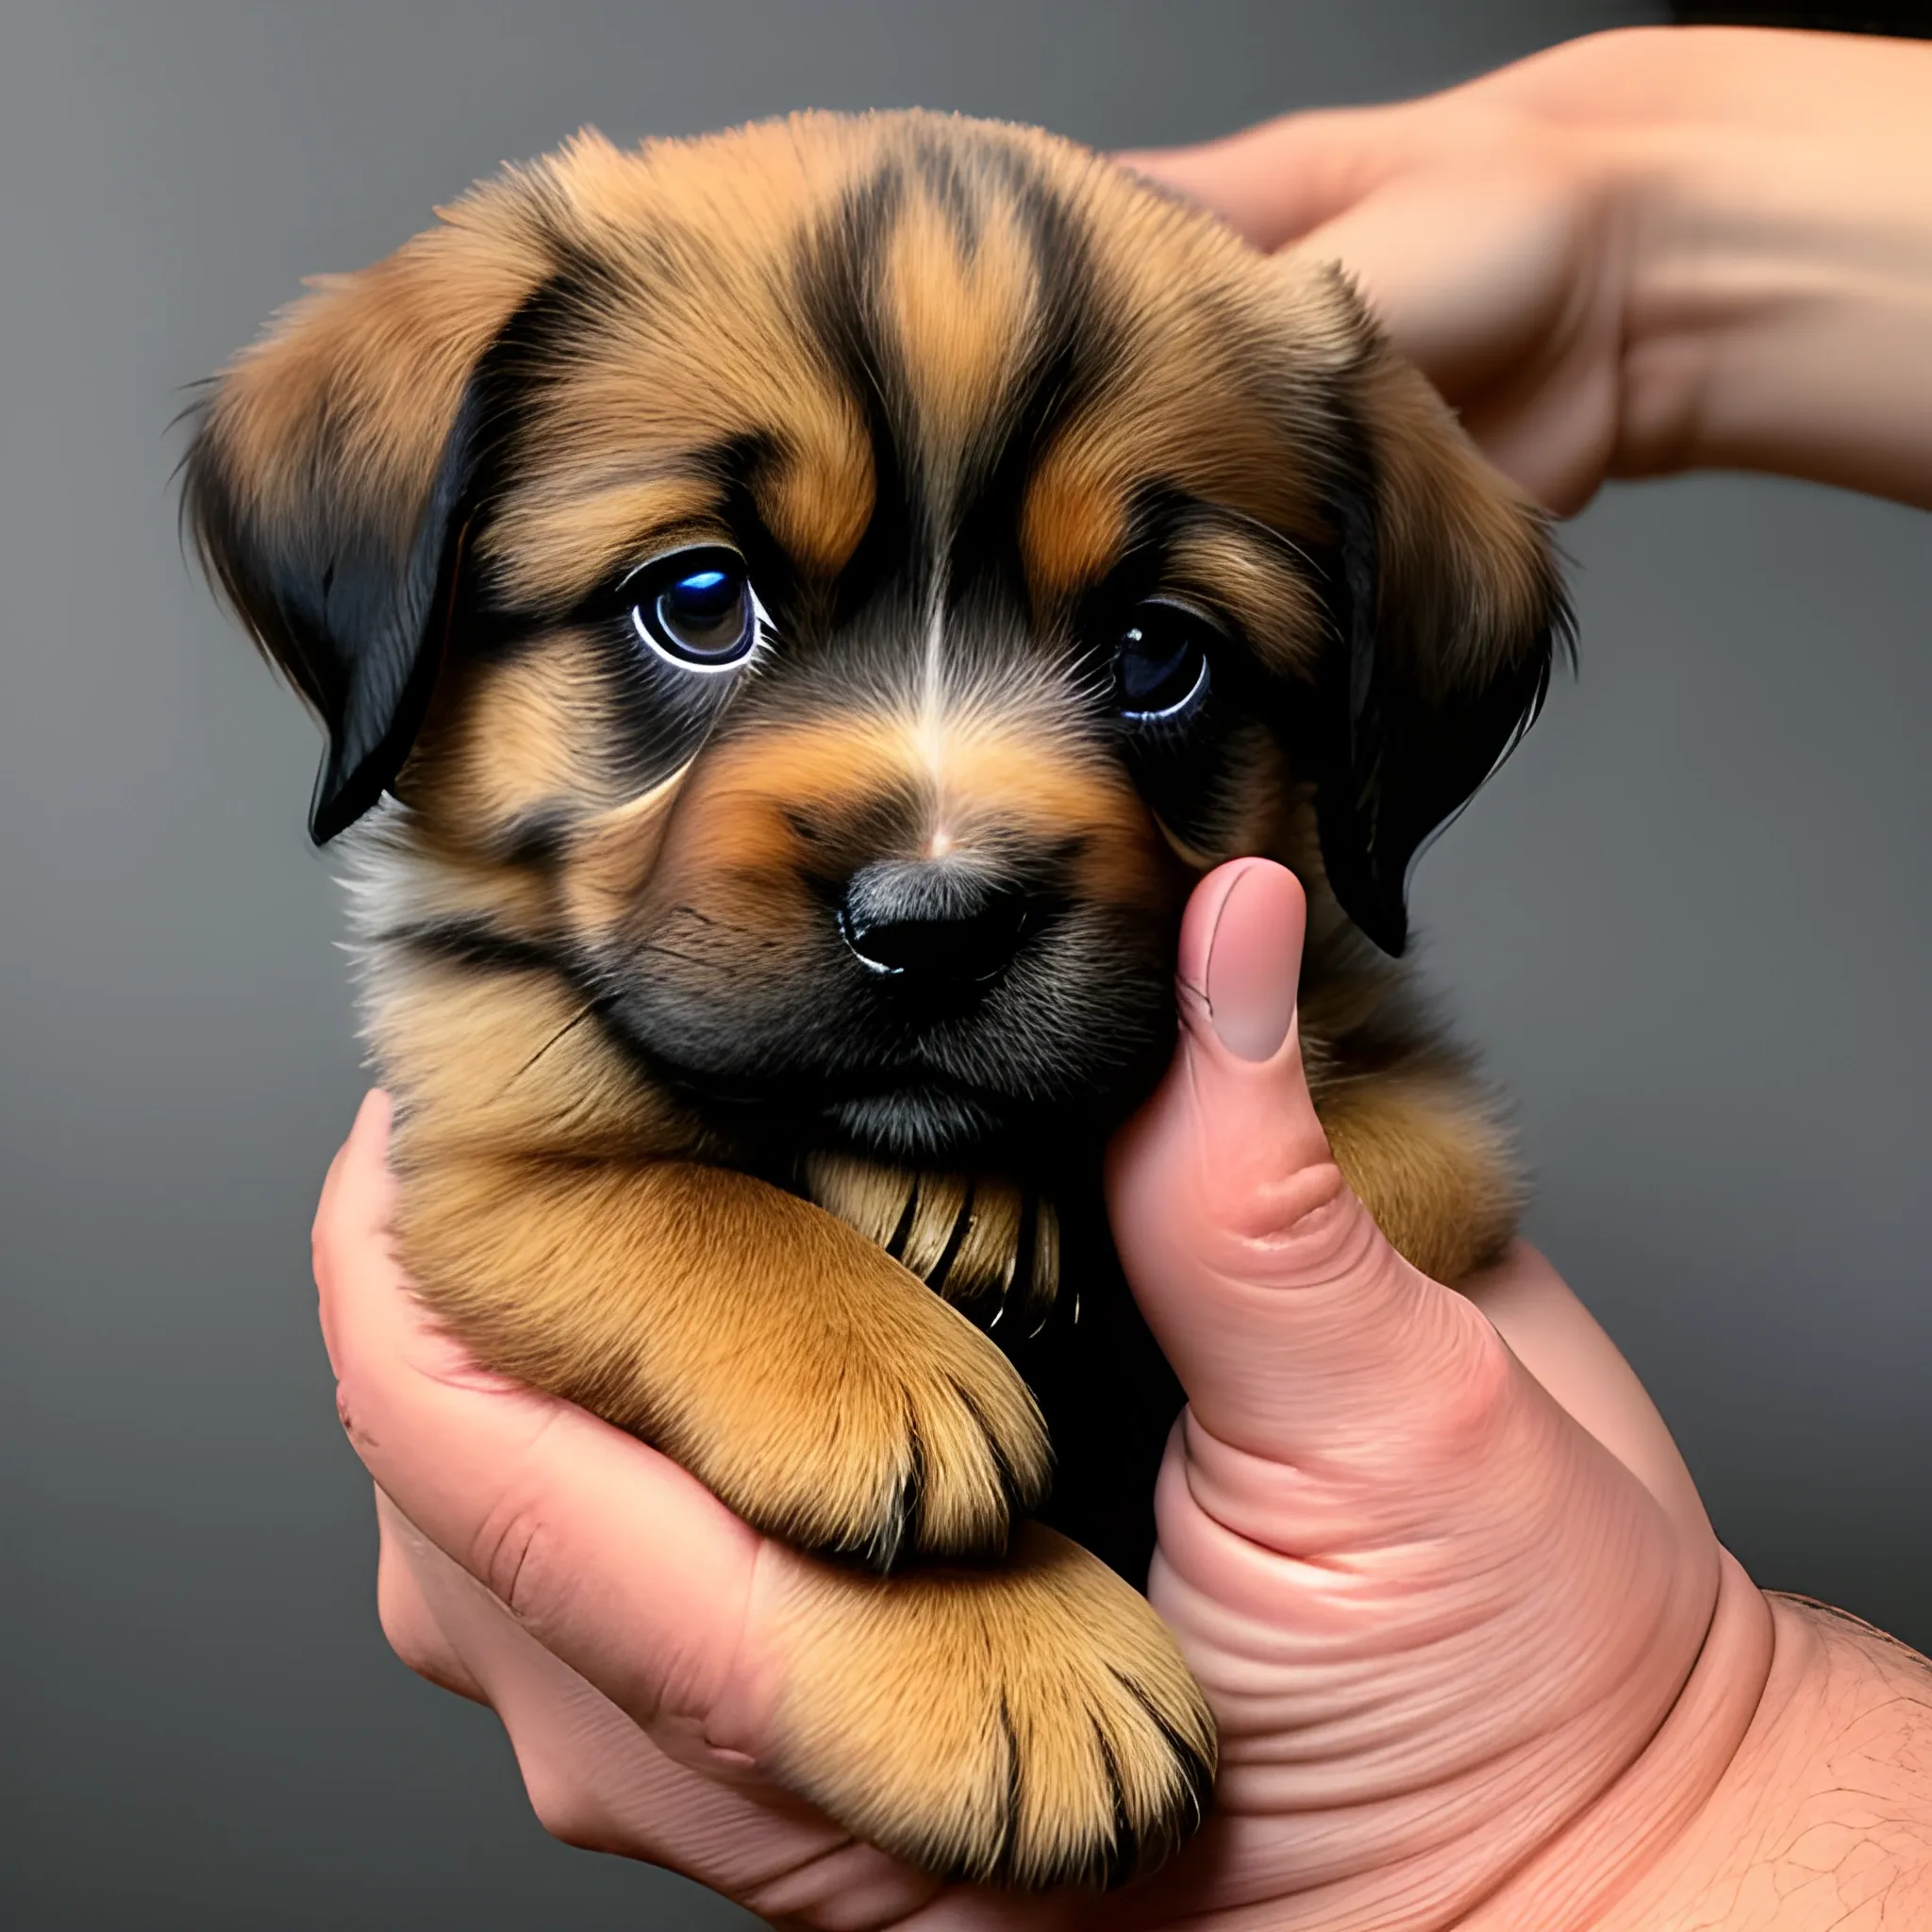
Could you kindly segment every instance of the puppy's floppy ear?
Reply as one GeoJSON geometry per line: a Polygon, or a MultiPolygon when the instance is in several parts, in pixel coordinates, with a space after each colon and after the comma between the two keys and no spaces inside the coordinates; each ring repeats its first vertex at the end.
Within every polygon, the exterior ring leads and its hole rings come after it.
{"type": "Polygon", "coordinates": [[[543,262],[507,183],[474,192],[430,231],[371,269],[321,283],[218,379],[184,465],[184,516],[209,573],[262,648],[308,703],[327,735],[308,821],[313,841],[325,843],[373,806],[405,761],[429,697],[451,598],[480,432],[471,376],[492,339],[541,274],[543,262]]]}
{"type": "Polygon", "coordinates": [[[1555,651],[1570,647],[1572,620],[1542,511],[1487,464],[1427,380],[1389,347],[1339,272],[1329,271],[1329,342],[1342,346],[1336,391],[1339,444],[1328,482],[1337,561],[1332,587],[1338,640],[1322,671],[1312,756],[1324,864],[1341,907],[1381,949],[1399,957],[1407,940],[1407,887],[1414,863],[1435,834],[1458,813],[1533,723],[1547,691],[1555,651]]]}

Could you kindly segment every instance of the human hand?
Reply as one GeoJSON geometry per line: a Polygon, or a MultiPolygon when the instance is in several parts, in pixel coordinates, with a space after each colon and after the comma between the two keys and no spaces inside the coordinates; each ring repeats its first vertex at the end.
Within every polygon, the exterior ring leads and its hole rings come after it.
{"type": "MultiPolygon", "coordinates": [[[[378,1484],[383,1627],[412,1668],[498,1710],[541,1817],[563,1838],[675,1867],[780,1923],[818,1926],[1308,1926],[1597,1928],[1728,1924],[1704,1903],[1740,1868],[1789,1915],[1749,1920],[1762,1927],[1831,1924],[1761,1851],[1846,1779],[1822,1744],[1900,1705],[1899,1679],[1790,1606],[1770,1607],[1718,1548],[1667,1434],[1624,1364],[1543,1263],[1523,1249],[1466,1299],[1424,1279],[1393,1255],[1341,1184],[1307,1102],[1291,1015],[1303,914],[1299,889],[1279,867],[1245,860],[1209,876],[1189,908],[1181,954],[1183,1034],[1173,1073],[1115,1148],[1109,1185],[1123,1259],[1191,1395],[1159,1483],[1160,1548],[1149,1588],[1217,1708],[1224,1762],[1213,1812],[1200,1839],[1152,1882],[1100,1902],[946,1889],[882,1857],[784,1793],[770,1776],[773,1714],[787,1658],[786,1592],[807,1561],[755,1536],[677,1467],[580,1410],[482,1375],[420,1314],[387,1255],[386,1107],[373,1098],[332,1173],[317,1224],[316,1269],[346,1428],[378,1484]]],[[[1904,1746],[1891,1774],[1898,1817],[1932,1816],[1904,1746]]],[[[1865,1810],[1884,1779],[1861,1763],[1865,1810]]]]}
{"type": "Polygon", "coordinates": [[[1131,166],[1219,211],[1256,244],[1343,263],[1396,342],[1439,387],[1495,464],[1558,513],[1578,510],[1606,480],[1703,467],[1767,469],[1932,506],[1932,47],[1867,38],[1723,28],[1624,30],[1583,38],[1429,98],[1391,106],[1294,114],[1203,147],[1122,156],[1131,166]]]}

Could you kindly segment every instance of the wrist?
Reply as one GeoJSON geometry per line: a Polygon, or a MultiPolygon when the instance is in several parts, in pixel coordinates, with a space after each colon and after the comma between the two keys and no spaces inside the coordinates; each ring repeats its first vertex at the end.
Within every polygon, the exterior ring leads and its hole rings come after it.
{"type": "Polygon", "coordinates": [[[1773,1595],[1767,1599],[1774,1637],[1771,1664],[1753,1723],[1696,1821],[1603,1920],[1594,1932],[1651,1932],[1657,1924],[1749,1924],[1765,1932],[1816,1932],[1852,1923],[1932,1924],[1932,1831],[1928,1831],[1926,1764],[1932,1761],[1932,1664],[1895,1641],[1840,1611],[1807,1600],[1773,1595]]]}
{"type": "Polygon", "coordinates": [[[1924,189],[1932,173],[1932,46],[1853,37],[1726,29],[1619,32],[1571,44],[1520,70],[1530,105],[1567,133],[1585,167],[1598,172],[1623,285],[1624,341],[1615,474],[1635,477],[1705,467],[1793,475],[1932,507],[1932,205],[1924,189]]]}

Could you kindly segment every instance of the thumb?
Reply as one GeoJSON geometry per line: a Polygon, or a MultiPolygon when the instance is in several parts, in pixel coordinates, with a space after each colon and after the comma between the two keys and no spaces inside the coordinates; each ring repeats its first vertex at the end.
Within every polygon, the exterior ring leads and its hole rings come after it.
{"type": "Polygon", "coordinates": [[[1143,1314],[1187,1391],[1192,1421],[1228,1446],[1274,1462],[1348,1461],[1374,1479],[1456,1413],[1467,1420],[1472,1394],[1507,1375],[1507,1354],[1492,1327],[1464,1299],[1421,1274],[1393,1251],[1342,1179],[1312,1107],[1302,1065],[1294,1002],[1307,905],[1294,875],[1268,860],[1245,859],[1219,868],[1197,887],[1183,922],[1179,962],[1180,1041],[1168,1077],[1110,1150],[1108,1194],[1121,1258],[1143,1314]]]}

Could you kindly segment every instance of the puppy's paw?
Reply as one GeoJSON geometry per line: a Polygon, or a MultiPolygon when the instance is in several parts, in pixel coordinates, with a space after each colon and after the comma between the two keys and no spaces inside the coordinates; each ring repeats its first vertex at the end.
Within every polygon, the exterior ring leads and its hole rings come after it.
{"type": "Polygon", "coordinates": [[[908,1562],[992,1557],[1005,1552],[1014,1522],[1042,1502],[1052,1463],[1043,1421],[1024,1381],[1000,1351],[971,1324],[884,1256],[867,1249],[866,1267],[883,1277],[877,1294],[861,1294],[835,1312],[828,1297],[816,1297],[817,1321],[777,1324],[733,1374],[713,1375],[688,1389],[674,1430],[659,1433],[663,1445],[747,1521],[794,1548],[845,1557],[883,1573],[908,1562]]]}
{"type": "Polygon", "coordinates": [[[1022,1377],[989,1338],[873,1242],[820,1207],[744,1174],[689,1162],[517,1163],[446,1158],[415,1174],[401,1224],[405,1260],[425,1299],[488,1366],[575,1402],[665,1451],[758,1528],[796,1548],[853,1557],[884,1572],[900,1561],[976,1558],[1003,1554],[1014,1521],[1044,1497],[1051,1464],[1043,1422],[1022,1377]]]}
{"type": "Polygon", "coordinates": [[[1017,1534],[1011,1564],[1000,1571],[931,1573],[877,1580],[816,1568],[788,1588],[787,1628],[797,1634],[779,1721],[779,1774],[859,1836],[928,1872],[947,1878],[1030,1887],[1120,1884],[1162,1863],[1198,1824],[1214,1775],[1213,1720],[1173,1640],[1147,1602],[1087,1552],[1030,1524],[1017,1534]]]}

